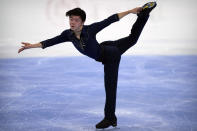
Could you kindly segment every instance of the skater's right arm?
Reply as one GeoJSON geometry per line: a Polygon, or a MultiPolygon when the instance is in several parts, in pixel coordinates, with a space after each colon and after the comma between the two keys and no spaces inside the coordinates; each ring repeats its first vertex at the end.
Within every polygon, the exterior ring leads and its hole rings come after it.
{"type": "Polygon", "coordinates": [[[68,30],[63,31],[60,35],[59,35],[50,39],[45,40],[41,42],[33,44],[26,42],[22,42],[22,46],[21,47],[18,51],[18,53],[19,53],[26,49],[37,48],[42,48],[42,49],[58,44],[64,42],[69,41],[68,34],[68,30]]]}

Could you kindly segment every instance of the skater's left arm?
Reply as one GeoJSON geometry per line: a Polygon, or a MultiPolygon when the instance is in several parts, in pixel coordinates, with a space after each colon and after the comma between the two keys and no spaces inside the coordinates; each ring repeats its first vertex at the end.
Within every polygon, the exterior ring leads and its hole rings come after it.
{"type": "Polygon", "coordinates": [[[125,16],[131,13],[135,14],[139,13],[142,9],[141,7],[136,7],[136,8],[123,12],[115,14],[102,21],[94,23],[90,25],[91,32],[94,36],[95,35],[100,31],[111,24],[117,21],[118,21],[125,16]]]}
{"type": "Polygon", "coordinates": [[[106,19],[102,20],[102,21],[91,24],[89,27],[91,31],[91,34],[94,35],[95,35],[100,31],[111,24],[117,21],[119,21],[119,18],[117,14],[114,14],[112,15],[106,19]]]}
{"type": "Polygon", "coordinates": [[[123,18],[125,16],[131,13],[135,14],[139,13],[142,9],[142,7],[138,7],[134,8],[130,10],[124,12],[118,13],[118,15],[119,19],[123,18]]]}

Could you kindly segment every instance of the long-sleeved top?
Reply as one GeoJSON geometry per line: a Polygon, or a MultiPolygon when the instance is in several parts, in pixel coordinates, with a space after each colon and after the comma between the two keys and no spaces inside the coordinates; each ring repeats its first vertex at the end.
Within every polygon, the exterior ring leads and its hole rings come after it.
{"type": "Polygon", "coordinates": [[[97,40],[96,39],[96,34],[103,29],[108,26],[112,23],[118,21],[119,19],[118,15],[116,14],[115,14],[102,21],[94,23],[90,25],[85,25],[83,26],[81,34],[80,39],[76,38],[75,34],[74,33],[71,29],[64,30],[61,34],[53,38],[45,40],[41,42],[42,46],[43,49],[47,47],[51,46],[64,42],[72,42],[76,49],[83,54],[87,56],[96,60],[98,59],[101,52],[100,46],[97,40]]]}

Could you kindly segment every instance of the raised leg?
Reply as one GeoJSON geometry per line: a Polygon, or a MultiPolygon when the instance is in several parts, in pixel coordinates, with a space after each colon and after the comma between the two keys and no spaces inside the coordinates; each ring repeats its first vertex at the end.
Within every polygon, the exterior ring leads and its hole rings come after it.
{"type": "Polygon", "coordinates": [[[122,54],[127,51],[130,47],[134,46],[137,42],[144,27],[149,17],[149,15],[145,15],[147,16],[142,16],[138,17],[131,30],[131,32],[129,36],[125,37],[115,41],[114,42],[118,49],[120,50],[121,54],[122,54]]]}

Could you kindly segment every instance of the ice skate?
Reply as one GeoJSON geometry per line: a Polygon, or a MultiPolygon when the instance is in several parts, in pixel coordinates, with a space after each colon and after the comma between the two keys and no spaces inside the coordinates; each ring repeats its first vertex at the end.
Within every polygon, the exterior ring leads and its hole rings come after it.
{"type": "Polygon", "coordinates": [[[96,125],[97,130],[98,129],[103,129],[107,128],[111,126],[116,127],[117,125],[117,119],[116,118],[113,120],[109,120],[105,118],[100,122],[96,125]]]}
{"type": "Polygon", "coordinates": [[[149,14],[157,5],[157,3],[155,2],[150,2],[146,3],[146,4],[142,6],[142,11],[140,11],[140,14],[139,12],[138,16],[143,15],[149,15],[149,14]]]}

